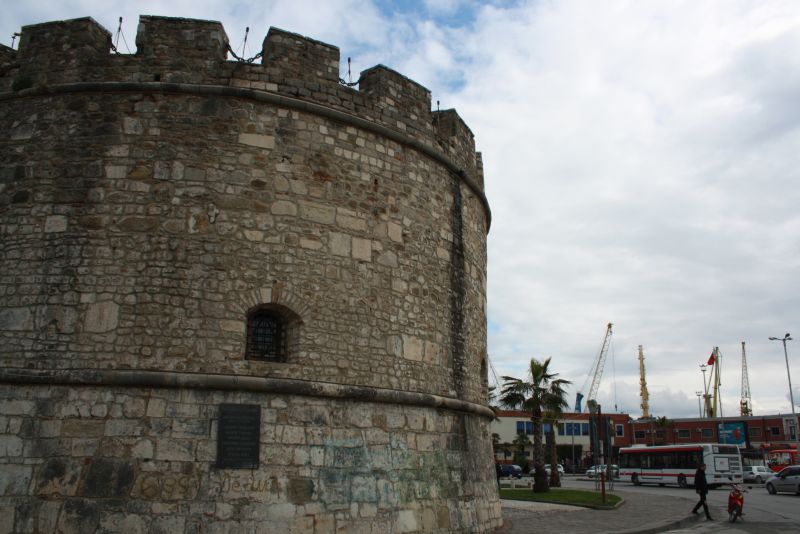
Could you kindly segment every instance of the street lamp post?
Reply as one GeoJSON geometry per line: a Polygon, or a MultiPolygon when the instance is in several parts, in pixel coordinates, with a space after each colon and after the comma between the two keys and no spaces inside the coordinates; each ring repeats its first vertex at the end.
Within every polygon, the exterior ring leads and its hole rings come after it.
{"type": "Polygon", "coordinates": [[[697,391],[696,394],[698,398],[698,403],[699,417],[702,418],[701,398],[702,394],[704,394],[700,391],[697,391]]]}
{"type": "Polygon", "coordinates": [[[704,395],[704,411],[706,417],[710,417],[710,413],[708,413],[709,400],[708,389],[708,384],[705,378],[706,377],[707,365],[706,364],[702,364],[699,366],[703,375],[703,382],[705,394],[704,395]]]}
{"type": "Polygon", "coordinates": [[[571,441],[572,463],[572,472],[573,476],[576,472],[575,459],[575,454],[574,433],[574,426],[572,428],[571,437],[571,441]]]}
{"type": "Polygon", "coordinates": [[[795,432],[795,440],[799,439],[797,424],[797,419],[795,411],[790,372],[786,342],[792,340],[791,335],[787,332],[783,338],[770,337],[769,340],[781,341],[783,344],[784,351],[787,370],[787,377],[788,379],[791,407],[795,432]]]}

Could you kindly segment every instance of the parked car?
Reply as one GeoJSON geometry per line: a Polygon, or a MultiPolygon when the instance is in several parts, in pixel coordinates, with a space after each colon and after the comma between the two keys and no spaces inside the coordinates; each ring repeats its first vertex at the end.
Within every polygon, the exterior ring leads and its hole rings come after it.
{"type": "Polygon", "coordinates": [[[778,473],[766,480],[765,486],[769,494],[774,494],[778,492],[791,492],[800,494],[800,465],[792,465],[783,469],[778,473]]]}
{"type": "MultiPolygon", "coordinates": [[[[559,475],[563,476],[564,474],[564,468],[561,464],[557,464],[557,468],[559,475]]],[[[550,476],[551,472],[551,464],[545,464],[544,468],[548,476],[550,476]]]]}
{"type": "Polygon", "coordinates": [[[505,477],[522,478],[522,470],[520,466],[511,464],[500,464],[501,476],[505,477]]]}
{"type": "MultiPolygon", "coordinates": [[[[587,469],[586,474],[590,478],[598,477],[601,472],[606,472],[606,465],[593,465],[587,469]]],[[[612,464],[611,468],[612,478],[619,478],[619,469],[617,465],[612,464]]]]}
{"type": "Polygon", "coordinates": [[[774,472],[764,466],[746,466],[743,470],[743,478],[744,482],[754,482],[760,484],[774,475],[774,472]]]}

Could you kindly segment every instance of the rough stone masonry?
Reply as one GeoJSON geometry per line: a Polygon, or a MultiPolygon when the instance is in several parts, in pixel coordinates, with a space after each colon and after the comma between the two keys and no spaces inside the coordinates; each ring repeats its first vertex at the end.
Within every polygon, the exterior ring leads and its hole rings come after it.
{"type": "Polygon", "coordinates": [[[490,214],[472,133],[453,110],[431,112],[430,91],[383,65],[362,72],[357,90],[339,83],[339,50],[331,45],[272,28],[265,38],[260,62],[228,61],[228,38],[218,22],[141,16],[134,55],[112,54],[110,33],[88,17],[23,27],[18,50],[0,46],[0,403],[0,532],[366,532],[489,532],[502,523],[491,452],[486,383],[486,243],[490,214]]]}

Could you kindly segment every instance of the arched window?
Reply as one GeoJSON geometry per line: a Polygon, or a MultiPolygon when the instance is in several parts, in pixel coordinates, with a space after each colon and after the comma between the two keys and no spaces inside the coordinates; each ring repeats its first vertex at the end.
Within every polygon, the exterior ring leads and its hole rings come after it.
{"type": "Polygon", "coordinates": [[[302,324],[302,320],[298,314],[288,307],[278,303],[268,303],[258,305],[250,309],[247,314],[247,334],[245,348],[245,359],[266,362],[285,362],[298,352],[300,335],[299,329],[302,324]]]}
{"type": "Polygon", "coordinates": [[[286,333],[285,323],[281,315],[270,309],[257,309],[248,315],[246,359],[273,361],[285,361],[286,355],[286,333]]]}

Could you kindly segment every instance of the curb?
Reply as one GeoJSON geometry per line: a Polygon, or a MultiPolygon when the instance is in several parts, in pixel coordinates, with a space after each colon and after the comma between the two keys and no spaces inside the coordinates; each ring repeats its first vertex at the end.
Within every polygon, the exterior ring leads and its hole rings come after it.
{"type": "Polygon", "coordinates": [[[619,502],[612,506],[608,506],[585,504],[577,504],[569,502],[557,501],[535,501],[523,499],[519,499],[505,498],[500,501],[509,501],[540,504],[545,505],[551,505],[566,506],[576,508],[589,509],[603,511],[609,511],[617,509],[625,503],[625,500],[621,497],[619,502]]]}

